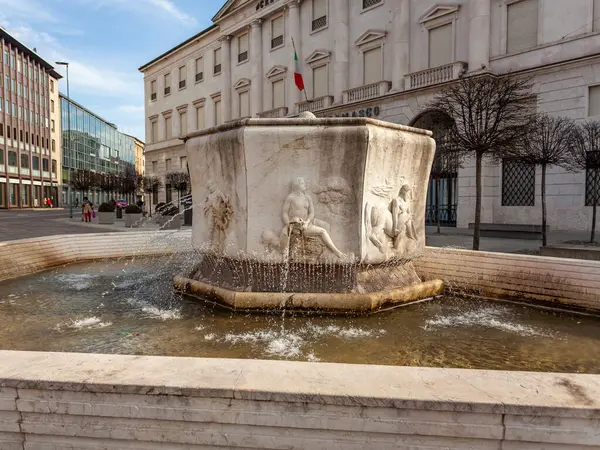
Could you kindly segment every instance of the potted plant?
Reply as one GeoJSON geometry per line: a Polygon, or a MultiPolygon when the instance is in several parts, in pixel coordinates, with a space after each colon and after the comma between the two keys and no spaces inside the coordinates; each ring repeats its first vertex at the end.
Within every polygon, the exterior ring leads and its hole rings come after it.
{"type": "Polygon", "coordinates": [[[164,204],[162,205],[158,204],[155,210],[157,214],[157,221],[160,230],[176,230],[181,228],[181,219],[182,218],[178,217],[179,213],[179,209],[174,205],[166,205],[164,204]]]}
{"type": "Polygon", "coordinates": [[[113,205],[105,202],[100,205],[98,209],[98,224],[115,224],[115,209],[113,205]]]}
{"type": "Polygon", "coordinates": [[[125,226],[130,228],[137,227],[141,221],[143,217],[142,210],[136,205],[128,205],[125,209],[125,226]]]}

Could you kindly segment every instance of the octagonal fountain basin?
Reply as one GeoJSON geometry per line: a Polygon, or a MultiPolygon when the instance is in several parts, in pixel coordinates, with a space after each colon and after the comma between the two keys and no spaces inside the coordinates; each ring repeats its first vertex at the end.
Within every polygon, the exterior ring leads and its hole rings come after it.
{"type": "Polygon", "coordinates": [[[182,270],[192,270],[195,257],[177,254],[169,257],[144,258],[133,257],[71,265],[0,283],[0,349],[16,350],[261,359],[280,359],[329,362],[559,372],[600,373],[600,318],[545,311],[526,306],[474,300],[449,296],[367,316],[348,316],[248,314],[236,313],[172,292],[171,279],[182,270]]]}
{"type": "Polygon", "coordinates": [[[434,280],[423,283],[414,270],[413,260],[423,254],[425,242],[425,209],[428,180],[435,149],[431,132],[364,118],[317,118],[308,112],[295,119],[246,119],[192,133],[185,138],[193,196],[195,200],[192,239],[202,258],[191,273],[182,274],[174,282],[180,292],[212,299],[234,309],[271,309],[284,305],[289,309],[347,312],[375,310],[439,295],[443,292],[443,282],[434,280]]]}

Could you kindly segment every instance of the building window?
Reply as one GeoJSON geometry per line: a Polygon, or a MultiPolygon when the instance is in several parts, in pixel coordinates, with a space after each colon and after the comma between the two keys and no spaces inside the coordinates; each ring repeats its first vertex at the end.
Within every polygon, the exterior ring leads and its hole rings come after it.
{"type": "Polygon", "coordinates": [[[366,51],[363,54],[364,85],[366,85],[380,82],[383,78],[382,61],[382,48],[383,47],[379,46],[366,51]]]}
{"type": "Polygon", "coordinates": [[[55,139],[52,139],[51,144],[52,148],[52,152],[55,152],[56,150],[56,143],[55,139]]]}
{"type": "Polygon", "coordinates": [[[15,103],[12,103],[12,114],[15,118],[17,115],[17,108],[15,103]]]}
{"type": "Polygon", "coordinates": [[[168,73],[164,75],[164,95],[166,96],[170,94],[171,90],[171,75],[172,74],[168,73]]]}
{"type": "Polygon", "coordinates": [[[22,106],[18,106],[18,118],[21,119],[23,118],[23,110],[22,106]]]}
{"type": "Polygon", "coordinates": [[[316,31],[325,28],[327,25],[327,0],[313,0],[312,5],[312,31],[316,31]]]}
{"type": "Polygon", "coordinates": [[[171,203],[172,201],[172,188],[170,184],[166,184],[165,187],[166,199],[166,203],[171,203]]]}
{"type": "Polygon", "coordinates": [[[244,62],[248,60],[248,34],[246,33],[238,37],[238,63],[240,63],[244,62]]]}
{"type": "Polygon", "coordinates": [[[14,92],[16,92],[16,83],[15,79],[11,79],[11,90],[14,92]]]}
{"type": "Polygon", "coordinates": [[[213,73],[215,75],[217,75],[221,73],[221,48],[218,48],[214,50],[213,57],[214,62],[213,73]]]}
{"type": "Polygon", "coordinates": [[[51,112],[54,113],[55,111],[55,104],[54,100],[51,100],[51,112]]]}
{"type": "Polygon", "coordinates": [[[221,125],[222,123],[221,100],[216,100],[214,103],[214,109],[215,125],[221,125]]]}
{"type": "Polygon", "coordinates": [[[431,68],[449,64],[453,62],[453,23],[449,23],[429,30],[429,67],[431,68]]]}
{"type": "Polygon", "coordinates": [[[22,67],[21,60],[17,58],[17,72],[19,72],[20,73],[22,69],[20,68],[22,67]]]}
{"type": "Polygon", "coordinates": [[[13,68],[15,67],[15,56],[16,55],[12,54],[10,56],[10,67],[13,68]]]}
{"type": "Polygon", "coordinates": [[[49,170],[49,159],[45,158],[43,158],[42,161],[42,169],[44,172],[48,172],[49,170]]]}
{"type": "Polygon", "coordinates": [[[151,101],[155,101],[157,98],[157,90],[156,88],[157,84],[156,80],[152,80],[150,84],[150,91],[151,91],[150,95],[150,99],[151,101]]]}
{"type": "Polygon", "coordinates": [[[186,66],[183,66],[179,67],[179,89],[182,89],[186,87],[186,66]]]}
{"type": "Polygon", "coordinates": [[[57,162],[54,158],[52,161],[52,173],[56,175],[57,171],[57,162]]]}
{"type": "Polygon", "coordinates": [[[53,120],[51,120],[51,131],[54,132],[55,132],[55,121],[53,120]]]}
{"type": "Polygon", "coordinates": [[[239,117],[249,117],[250,115],[250,104],[249,91],[239,92],[239,117]]]}
{"type": "Polygon", "coordinates": [[[155,174],[158,172],[158,161],[152,161],[152,173],[155,174]]]}
{"type": "Polygon", "coordinates": [[[511,53],[529,49],[538,45],[538,0],[521,0],[507,5],[507,45],[506,52],[511,53]]]}
{"type": "Polygon", "coordinates": [[[28,169],[30,165],[29,164],[29,158],[27,154],[22,153],[20,156],[21,168],[23,168],[28,169]]]}
{"type": "Polygon", "coordinates": [[[318,67],[313,68],[313,98],[319,98],[328,95],[328,65],[323,65],[318,67]]]}
{"type": "Polygon", "coordinates": [[[4,64],[8,65],[9,64],[9,60],[8,51],[5,50],[4,53],[4,64]]]}
{"type": "Polygon", "coordinates": [[[273,19],[271,22],[271,49],[275,49],[284,46],[284,16],[282,15],[273,19]]]}
{"type": "Polygon", "coordinates": [[[195,76],[195,82],[199,82],[203,81],[203,72],[204,66],[203,61],[203,57],[200,57],[196,59],[195,64],[195,71],[196,69],[195,76]]]}
{"type": "MultiPolygon", "coordinates": [[[[54,80],[51,79],[50,82],[50,90],[53,94],[54,92],[54,80]]],[[[26,70],[25,71],[25,77],[26,75],[26,70]]],[[[26,69],[26,65],[25,68],[26,69]]]]}
{"type": "Polygon", "coordinates": [[[503,159],[502,164],[502,206],[534,206],[535,202],[535,165],[523,163],[515,160],[507,159],[503,159]]]}
{"type": "Polygon", "coordinates": [[[588,97],[588,116],[592,117],[595,116],[600,116],[600,85],[594,86],[589,87],[588,97]]]}
{"type": "Polygon", "coordinates": [[[33,156],[32,159],[32,169],[34,170],[38,170],[39,172],[40,168],[39,157],[37,156],[33,156]]]}
{"type": "Polygon", "coordinates": [[[155,119],[154,121],[151,121],[151,141],[154,143],[158,142],[158,123],[155,119]]]}
{"type": "Polygon", "coordinates": [[[15,151],[9,150],[8,153],[8,165],[11,166],[17,166],[17,154],[15,151]]]}
{"type": "Polygon", "coordinates": [[[375,6],[379,5],[383,3],[383,0],[362,0],[362,8],[363,10],[368,9],[375,6]]]}
{"type": "Polygon", "coordinates": [[[205,111],[204,106],[200,106],[196,108],[196,129],[199,130],[205,128],[205,111]]]}
{"type": "Polygon", "coordinates": [[[166,117],[165,118],[165,139],[171,139],[172,137],[172,117],[170,116],[166,117]]]}
{"type": "Polygon", "coordinates": [[[180,157],[180,167],[185,170],[187,169],[187,158],[185,156],[181,156],[183,157],[180,157]]]}
{"type": "Polygon", "coordinates": [[[165,159],[165,162],[166,172],[170,172],[172,167],[172,161],[169,157],[169,159],[165,159]]]}
{"type": "Polygon", "coordinates": [[[187,135],[187,112],[182,110],[179,114],[180,126],[180,135],[183,136],[187,135]]]}
{"type": "Polygon", "coordinates": [[[283,79],[272,82],[272,107],[273,109],[285,106],[285,83],[283,79]]]}

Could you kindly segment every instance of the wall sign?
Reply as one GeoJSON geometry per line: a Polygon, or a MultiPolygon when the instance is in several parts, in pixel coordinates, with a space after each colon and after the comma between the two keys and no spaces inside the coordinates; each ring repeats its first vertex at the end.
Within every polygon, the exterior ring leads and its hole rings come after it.
{"type": "Polygon", "coordinates": [[[380,113],[380,109],[379,105],[374,107],[365,108],[358,110],[356,110],[349,112],[340,113],[335,115],[335,117],[377,117],[380,113]]]}
{"type": "Polygon", "coordinates": [[[256,6],[256,11],[257,11],[274,3],[277,0],[262,0],[258,2],[256,6]]]}

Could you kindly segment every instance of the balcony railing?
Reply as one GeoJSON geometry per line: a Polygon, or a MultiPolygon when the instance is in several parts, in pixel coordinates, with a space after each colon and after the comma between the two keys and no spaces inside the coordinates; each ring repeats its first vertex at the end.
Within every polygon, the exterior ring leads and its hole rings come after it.
{"type": "Polygon", "coordinates": [[[5,168],[4,164],[0,164],[0,173],[1,173],[5,172],[5,168]]]}
{"type": "Polygon", "coordinates": [[[347,90],[343,92],[343,103],[350,103],[378,97],[384,95],[390,91],[391,87],[391,82],[387,81],[380,81],[382,82],[374,83],[370,84],[347,90]]]}
{"type": "Polygon", "coordinates": [[[42,176],[43,174],[43,178],[50,178],[50,172],[48,171],[43,171],[42,176]]]}
{"type": "Polygon", "coordinates": [[[280,107],[258,113],[258,117],[261,118],[281,118],[285,117],[288,113],[288,108],[284,106],[285,107],[280,107]]]}
{"type": "Polygon", "coordinates": [[[8,173],[18,174],[18,167],[9,165],[8,168],[8,173]]]}
{"type": "Polygon", "coordinates": [[[297,107],[298,113],[309,111],[316,111],[330,107],[333,102],[333,96],[323,96],[314,99],[301,102],[297,103],[297,107]]]}
{"type": "Polygon", "coordinates": [[[40,177],[40,170],[33,169],[32,171],[32,175],[35,177],[40,177]]]}
{"type": "Polygon", "coordinates": [[[457,62],[432,68],[406,75],[405,78],[405,90],[420,88],[434,85],[458,79],[460,76],[467,69],[467,63],[463,62],[457,62]]]}
{"type": "Polygon", "coordinates": [[[28,168],[21,168],[20,170],[20,174],[22,175],[26,175],[26,176],[30,175],[30,169],[28,168]]]}

